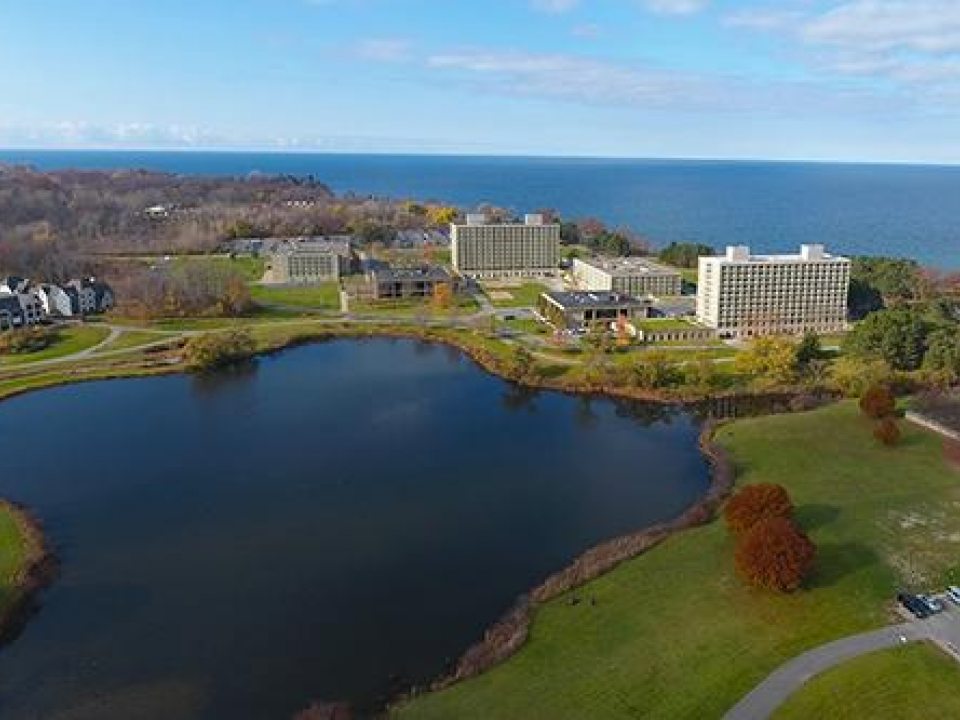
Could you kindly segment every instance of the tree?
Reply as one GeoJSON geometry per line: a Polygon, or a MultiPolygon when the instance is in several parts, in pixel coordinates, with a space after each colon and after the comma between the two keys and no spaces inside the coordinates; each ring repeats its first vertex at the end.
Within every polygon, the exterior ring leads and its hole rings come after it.
{"type": "Polygon", "coordinates": [[[897,258],[873,257],[855,257],[852,262],[851,279],[860,286],[872,288],[884,298],[895,302],[915,299],[918,295],[920,276],[920,268],[915,261],[897,258]]]}
{"type": "Polygon", "coordinates": [[[822,357],[823,353],[820,339],[816,332],[811,331],[804,334],[796,349],[796,361],[801,366],[807,366],[809,363],[822,357]]]}
{"type": "Polygon", "coordinates": [[[435,285],[432,299],[434,307],[440,310],[444,310],[450,308],[453,302],[453,290],[450,283],[446,282],[440,282],[435,285]]]}
{"type": "Polygon", "coordinates": [[[883,360],[873,359],[873,360],[847,356],[842,356],[833,363],[830,369],[829,375],[833,383],[848,397],[859,397],[871,386],[877,384],[888,384],[894,380],[894,374],[888,364],[883,360]]]}
{"type": "Polygon", "coordinates": [[[677,382],[678,378],[677,370],[666,354],[656,349],[638,354],[637,359],[631,367],[634,384],[638,387],[651,390],[665,388],[677,382]]]}
{"type": "Polygon", "coordinates": [[[659,253],[659,258],[664,262],[676,267],[687,268],[694,268],[698,267],[698,257],[714,255],[716,251],[711,246],[698,243],[682,243],[672,242],[659,253]]]}
{"type": "Polygon", "coordinates": [[[512,368],[513,377],[521,381],[529,379],[534,374],[535,366],[535,359],[530,351],[523,345],[518,344],[514,346],[512,361],[513,370],[512,368]]]}
{"type": "Polygon", "coordinates": [[[886,446],[891,447],[898,444],[901,438],[901,432],[894,418],[889,416],[885,416],[879,421],[873,431],[874,437],[881,443],[886,446]]]}
{"type": "Polygon", "coordinates": [[[724,506],[724,516],[728,529],[740,536],[761,521],[773,518],[793,518],[794,507],[788,492],[781,485],[770,483],[759,483],[743,487],[724,506]]]}
{"type": "Polygon", "coordinates": [[[719,385],[722,379],[716,368],[716,364],[709,358],[702,357],[694,361],[688,362],[683,368],[684,381],[686,385],[706,391],[714,388],[719,385]]]}
{"type": "Polygon", "coordinates": [[[737,356],[736,363],[739,370],[760,380],[776,384],[784,384],[791,383],[796,377],[798,367],[797,356],[797,347],[793,341],[786,338],[769,336],[755,339],[746,349],[737,356]]]}
{"type": "Polygon", "coordinates": [[[879,419],[893,415],[896,408],[896,399],[888,385],[877,384],[869,387],[862,395],[859,401],[859,406],[861,411],[870,418],[879,419]]]}
{"type": "Polygon", "coordinates": [[[947,382],[951,383],[960,379],[960,329],[941,328],[931,333],[928,339],[928,345],[923,364],[923,369],[940,377],[947,382]]]}
{"type": "Polygon", "coordinates": [[[881,358],[896,370],[914,370],[920,367],[923,360],[927,335],[930,329],[928,325],[917,311],[907,308],[896,308],[871,313],[854,327],[844,340],[844,350],[855,356],[863,358],[881,358]]]}
{"type": "Polygon", "coordinates": [[[233,330],[225,333],[212,332],[193,337],[188,342],[185,349],[185,358],[190,368],[199,372],[209,371],[247,359],[252,356],[256,348],[256,344],[250,333],[244,330],[233,330]]]}
{"type": "Polygon", "coordinates": [[[810,539],[792,520],[782,517],[773,517],[757,523],[739,539],[735,552],[735,565],[742,578],[754,586],[780,592],[792,592],[798,590],[813,570],[816,554],[816,547],[810,539]]]}

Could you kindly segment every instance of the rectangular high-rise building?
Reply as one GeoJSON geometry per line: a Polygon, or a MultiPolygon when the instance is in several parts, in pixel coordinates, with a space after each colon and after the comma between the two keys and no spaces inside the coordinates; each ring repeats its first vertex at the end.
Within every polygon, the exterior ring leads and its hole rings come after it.
{"type": "Polygon", "coordinates": [[[474,278],[531,277],[554,275],[559,261],[560,227],[558,223],[545,223],[541,215],[527,215],[523,223],[488,223],[483,215],[468,215],[464,224],[451,224],[451,247],[453,268],[461,275],[474,278]]]}
{"type": "Polygon", "coordinates": [[[741,338],[775,334],[799,334],[810,331],[821,333],[843,331],[847,326],[847,296],[849,287],[851,264],[848,258],[827,254],[822,245],[802,245],[799,254],[777,255],[753,255],[746,246],[728,247],[724,255],[699,258],[697,306],[697,319],[701,323],[717,330],[720,337],[741,338]]]}

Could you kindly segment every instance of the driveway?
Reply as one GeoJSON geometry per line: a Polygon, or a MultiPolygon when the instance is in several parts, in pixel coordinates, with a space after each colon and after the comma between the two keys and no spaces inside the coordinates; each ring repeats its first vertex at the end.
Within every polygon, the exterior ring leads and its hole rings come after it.
{"type": "Polygon", "coordinates": [[[810,679],[828,669],[861,655],[906,643],[931,639],[960,662],[960,609],[950,605],[944,612],[924,620],[913,621],[847,637],[818,647],[794,658],[777,669],[739,702],[725,716],[725,720],[766,720],[793,693],[810,679]]]}

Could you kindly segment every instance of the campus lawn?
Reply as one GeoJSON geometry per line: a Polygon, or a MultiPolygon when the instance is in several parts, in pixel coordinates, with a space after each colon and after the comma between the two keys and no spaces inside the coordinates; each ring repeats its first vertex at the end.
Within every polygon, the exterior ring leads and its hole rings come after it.
{"type": "Polygon", "coordinates": [[[946,467],[938,437],[903,424],[903,445],[892,449],[879,446],[871,436],[871,426],[849,401],[808,413],[742,420],[719,429],[718,440],[732,452],[740,485],[770,480],[786,485],[798,506],[798,518],[819,546],[818,571],[805,591],[787,597],[746,588],[733,571],[731,541],[721,521],[682,533],[571,594],[597,600],[570,606],[564,596],[538,609],[528,643],[516,656],[480,677],[421,697],[395,710],[403,718],[718,718],[778,665],[801,652],[844,635],[885,625],[896,588],[934,589],[955,559],[960,526],[960,474],[946,467]]]}
{"type": "Polygon", "coordinates": [[[266,264],[264,259],[247,256],[229,257],[230,256],[179,256],[174,260],[177,264],[198,263],[204,263],[237,271],[246,280],[252,282],[259,281],[264,275],[266,264]]]}
{"type": "Polygon", "coordinates": [[[483,287],[484,290],[493,305],[500,308],[521,307],[536,307],[539,295],[549,289],[542,283],[526,282],[515,286],[495,284],[483,287]],[[511,298],[496,299],[495,296],[500,293],[510,294],[511,298]]]}
{"type": "Polygon", "coordinates": [[[134,330],[124,330],[120,335],[108,344],[97,350],[96,354],[137,348],[146,345],[166,340],[171,341],[175,339],[175,336],[161,332],[157,332],[134,330]]]}
{"type": "Polygon", "coordinates": [[[46,348],[37,352],[5,355],[0,355],[0,367],[22,365],[33,362],[58,358],[81,352],[97,345],[107,338],[110,332],[108,328],[96,325],[73,325],[59,329],[56,341],[46,348]]]}
{"type": "Polygon", "coordinates": [[[914,644],[876,652],[852,660],[814,678],[792,696],[773,716],[774,720],[805,720],[812,717],[821,720],[841,720],[849,718],[896,718],[900,720],[925,720],[929,718],[960,718],[960,665],[932,644],[914,644]]]}
{"type": "Polygon", "coordinates": [[[272,304],[316,309],[339,310],[340,306],[339,284],[335,282],[327,282],[314,285],[280,287],[261,285],[251,285],[251,296],[255,301],[272,304]]]}

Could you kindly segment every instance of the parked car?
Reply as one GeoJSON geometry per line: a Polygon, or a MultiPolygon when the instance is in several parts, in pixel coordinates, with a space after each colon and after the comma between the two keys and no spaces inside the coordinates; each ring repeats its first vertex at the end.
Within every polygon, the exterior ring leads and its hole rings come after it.
{"type": "Polygon", "coordinates": [[[950,586],[946,591],[946,596],[955,603],[960,604],[960,589],[956,586],[950,586]]]}
{"type": "Polygon", "coordinates": [[[922,619],[931,616],[931,611],[927,605],[920,598],[908,593],[899,593],[897,598],[901,605],[918,619],[922,619]]]}
{"type": "Polygon", "coordinates": [[[931,613],[938,613],[944,610],[943,602],[937,598],[927,595],[919,595],[918,597],[929,609],[931,613]]]}

